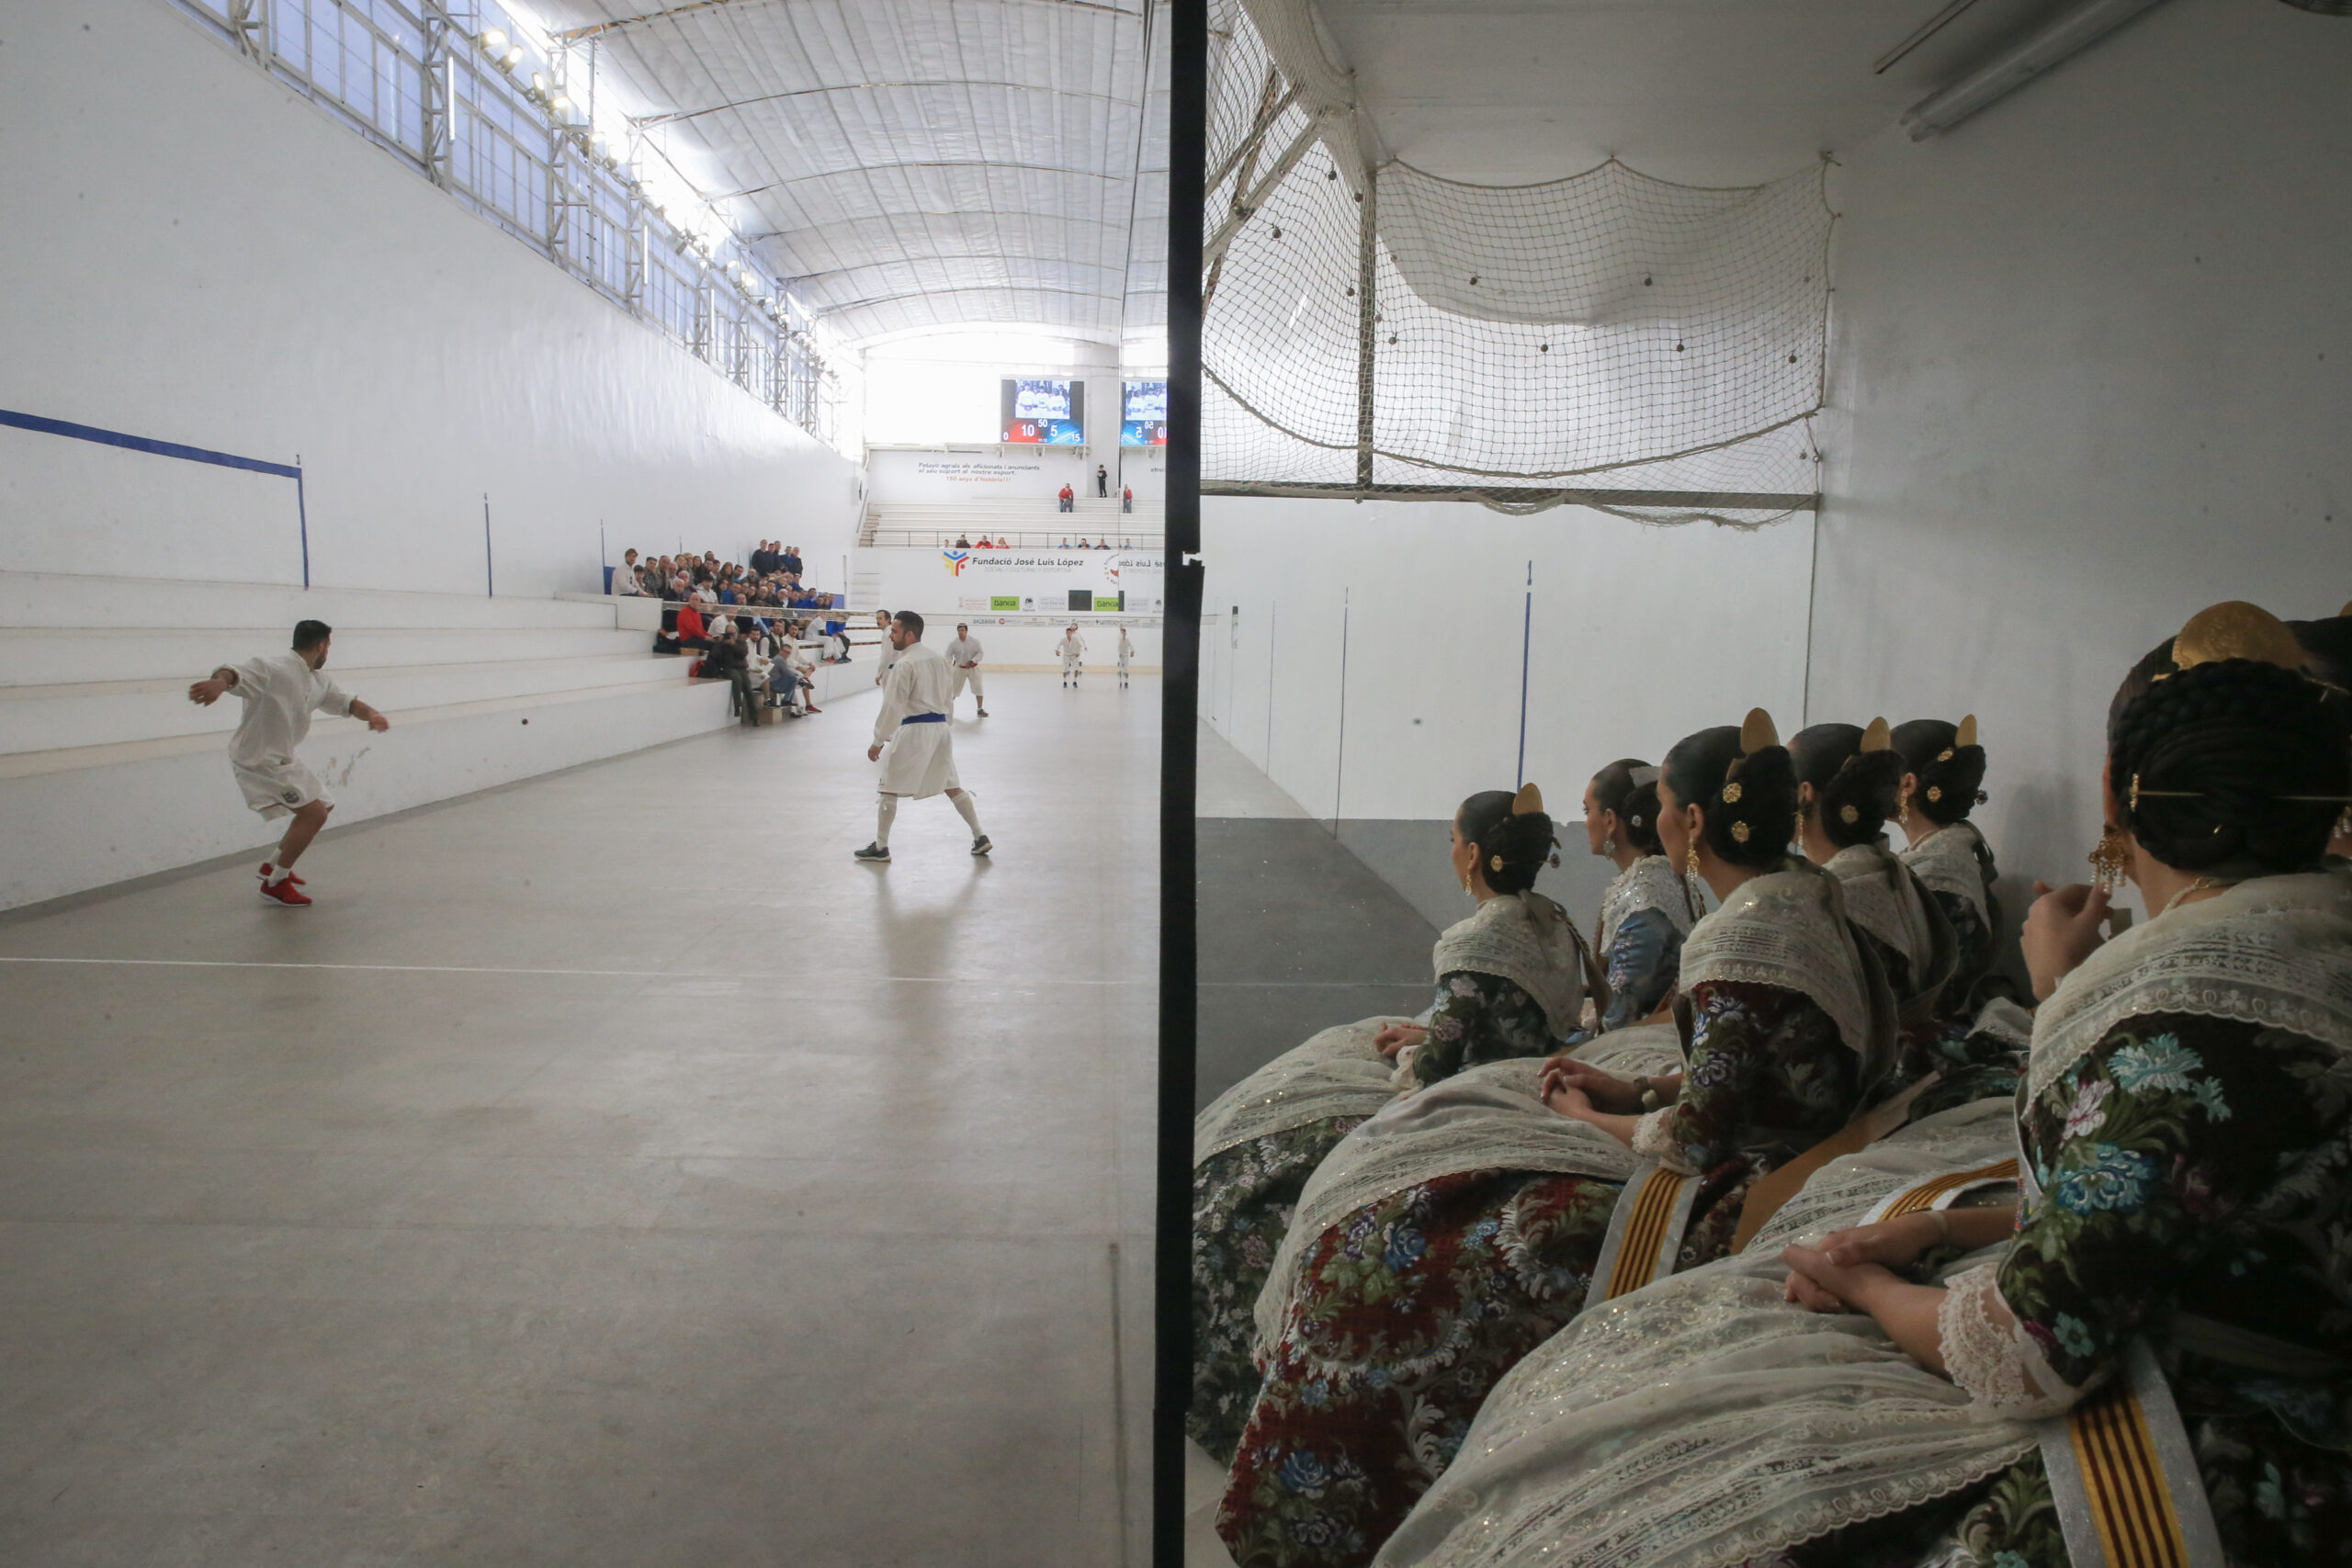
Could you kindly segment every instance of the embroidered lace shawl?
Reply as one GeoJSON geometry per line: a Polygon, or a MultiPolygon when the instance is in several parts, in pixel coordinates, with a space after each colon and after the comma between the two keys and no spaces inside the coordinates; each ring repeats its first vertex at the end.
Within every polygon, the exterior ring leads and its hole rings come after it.
{"type": "Polygon", "coordinates": [[[1761,874],[1737,887],[1723,906],[1696,923],[1682,951],[1679,985],[1686,994],[1706,980],[1756,983],[1804,993],[1825,1010],[1846,1044],[1866,1059],[1865,1081],[1871,1081],[1893,1048],[1887,1029],[1876,1022],[1860,954],[1846,924],[1840,884],[1816,868],[1803,866],[1761,874]]]}
{"type": "Polygon", "coordinates": [[[1964,821],[1947,825],[1900,853],[1900,858],[1930,891],[1948,893],[1966,900],[1982,921],[1987,916],[1987,892],[1975,848],[1984,840],[1973,824],[1964,821]]]}
{"type": "MultiPolygon", "coordinates": [[[[1521,1058],[1473,1067],[1388,1105],[1349,1134],[1307,1179],[1255,1310],[1261,1344],[1277,1337],[1303,1251],[1331,1226],[1368,1205],[1442,1176],[1483,1169],[1527,1170],[1625,1180],[1639,1162],[1626,1145],[1584,1122],[1559,1115],[1535,1097],[1542,1059],[1521,1058]]],[[[1679,1034],[1670,1021],[1624,1028],[1593,1039],[1568,1054],[1620,1077],[1648,1077],[1677,1070],[1682,1064],[1679,1034]]]]}
{"type": "Polygon", "coordinates": [[[1648,908],[1661,911],[1678,933],[1687,936],[1703,906],[1667,856],[1654,853],[1636,860],[1611,881],[1601,900],[1597,948],[1605,953],[1613,942],[1618,927],[1625,918],[1648,908]]]}
{"type": "Polygon", "coordinates": [[[1925,978],[1933,959],[1934,935],[1911,875],[1898,858],[1882,845],[1854,845],[1840,850],[1824,868],[1839,879],[1847,914],[1857,925],[1907,960],[1914,985],[1925,978]]]}
{"type": "Polygon", "coordinates": [[[2250,879],[2207,899],[2181,905],[2107,942],[2067,976],[2036,1013],[2026,1093],[2035,1097],[2090,1052],[2118,1021],[2149,1012],[2177,1012],[2279,1028],[2352,1052],[2352,874],[2332,870],[2250,879]]]}
{"type": "MultiPolygon", "coordinates": [[[[1605,1563],[1611,1568],[1730,1568],[1828,1532],[1948,1496],[1997,1472],[2037,1446],[2037,1423],[1988,1416],[1964,1390],[1911,1362],[1867,1316],[1809,1314],[1783,1301],[1783,1246],[1858,1222],[1885,1198],[1937,1173],[1978,1168],[2016,1152],[2014,1111],[2006,1102],[1984,1100],[1926,1118],[1819,1171],[1739,1255],[1670,1277],[1587,1312],[1521,1361],[1485,1401],[1456,1458],[1381,1551],[1381,1568],[1529,1568],[1605,1563]]],[[[2001,1257],[2000,1246],[1962,1258],[1943,1270],[1946,1280],[2001,1257]]]]}
{"type": "Polygon", "coordinates": [[[1394,1098],[1393,1064],[1378,1053],[1372,1041],[1384,1025],[1410,1021],[1403,1017],[1378,1017],[1324,1030],[1231,1087],[1195,1116],[1194,1165],[1218,1153],[1260,1137],[1327,1118],[1370,1115],[1394,1098]]]}
{"type": "Polygon", "coordinates": [[[1587,984],[1586,956],[1579,934],[1563,908],[1550,898],[1531,891],[1490,897],[1471,916],[1444,931],[1432,952],[1436,976],[1464,970],[1500,976],[1520,986],[1543,1010],[1554,1035],[1565,1036],[1576,1032],[1587,984]]]}

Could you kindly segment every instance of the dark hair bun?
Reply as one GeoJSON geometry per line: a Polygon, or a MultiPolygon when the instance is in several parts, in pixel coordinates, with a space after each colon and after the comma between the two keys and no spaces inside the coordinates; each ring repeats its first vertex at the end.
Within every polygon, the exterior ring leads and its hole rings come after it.
{"type": "Polygon", "coordinates": [[[2225,659],[2200,663],[2150,684],[2122,705],[2110,726],[2109,768],[2125,824],[2148,852],[2167,866],[2191,872],[2235,865],[2274,873],[2302,869],[2322,855],[2343,804],[2339,799],[2290,800],[2289,795],[2342,796],[2352,792],[2352,753],[2346,750],[2341,719],[2329,706],[2324,688],[2296,671],[2253,660],[2225,659]]]}
{"type": "Polygon", "coordinates": [[[1770,867],[1787,857],[1797,820],[1798,784],[1793,761],[1785,746],[1767,745],[1733,761],[1715,802],[1702,802],[1705,840],[1717,857],[1730,864],[1757,868],[1770,867]]]}
{"type": "Polygon", "coordinates": [[[1984,798],[1981,788],[1986,769],[1985,752],[1980,744],[1960,745],[1958,727],[1939,719],[1917,719],[1896,727],[1892,733],[1893,750],[1902,758],[1905,770],[1916,776],[1919,784],[1910,798],[1910,808],[1924,813],[1929,820],[1942,826],[1963,820],[1984,798]]]}
{"type": "Polygon", "coordinates": [[[1812,726],[1792,738],[1788,746],[1800,783],[1814,786],[1815,817],[1829,841],[1841,848],[1877,841],[1887,819],[1898,811],[1902,774],[1907,770],[1900,753],[1890,748],[1863,751],[1868,731],[1846,723],[1812,726]]]}
{"type": "Polygon", "coordinates": [[[1595,801],[1603,808],[1616,813],[1633,847],[1644,853],[1661,853],[1662,846],[1656,828],[1658,807],[1654,768],[1638,759],[1627,758],[1613,761],[1596,773],[1592,781],[1595,801]],[[1646,783],[1634,784],[1636,770],[1647,770],[1652,775],[1646,783]]]}
{"type": "Polygon", "coordinates": [[[1552,818],[1543,811],[1513,814],[1514,792],[1484,791],[1466,798],[1457,812],[1457,827],[1464,842],[1477,846],[1480,872],[1489,887],[1499,893],[1517,893],[1531,889],[1542,867],[1552,858],[1556,842],[1552,818]]]}
{"type": "Polygon", "coordinates": [[[1796,822],[1798,777],[1788,749],[1773,743],[1741,756],[1739,728],[1726,726],[1700,731],[1677,743],[1661,767],[1665,782],[1679,804],[1702,808],[1705,844],[1718,858],[1731,864],[1758,869],[1772,867],[1786,858],[1796,822]]]}

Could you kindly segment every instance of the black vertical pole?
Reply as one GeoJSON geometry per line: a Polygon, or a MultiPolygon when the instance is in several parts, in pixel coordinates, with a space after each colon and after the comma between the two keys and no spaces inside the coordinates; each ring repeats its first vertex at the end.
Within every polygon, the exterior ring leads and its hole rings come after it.
{"type": "Polygon", "coordinates": [[[1152,1497],[1154,1568],[1183,1568],[1183,1419],[1191,1384],[1190,1268],[1192,1144],[1196,1048],[1195,801],[1200,615],[1203,582],[1200,550],[1202,265],[1207,34],[1207,0],[1171,0],[1169,203],[1169,437],[1166,512],[1167,606],[1164,626],[1160,853],[1159,1032],[1152,1497]]]}
{"type": "Polygon", "coordinates": [[[491,514],[489,499],[485,491],[483,498],[485,545],[486,596],[494,596],[494,559],[492,544],[491,514]]]}
{"type": "Polygon", "coordinates": [[[1525,784],[1524,757],[1525,753],[1532,642],[1532,564],[1531,559],[1527,565],[1526,593],[1523,609],[1522,654],[1522,673],[1520,716],[1518,757],[1514,773],[1515,786],[1525,784]]]}

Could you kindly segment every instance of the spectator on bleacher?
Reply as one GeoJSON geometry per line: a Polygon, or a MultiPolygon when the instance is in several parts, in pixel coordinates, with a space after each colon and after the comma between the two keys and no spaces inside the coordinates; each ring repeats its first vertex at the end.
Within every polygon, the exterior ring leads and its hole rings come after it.
{"type": "Polygon", "coordinates": [[[1060,540],[1059,549],[1068,550],[1071,547],[1069,537],[1065,536],[1060,540]]]}
{"type": "Polygon", "coordinates": [[[959,534],[953,547],[966,549],[972,548],[969,539],[959,534]]]}
{"type": "Polygon", "coordinates": [[[711,646],[707,626],[697,604],[691,601],[682,604],[676,613],[676,639],[680,647],[707,649],[711,646]]]}
{"type": "Polygon", "coordinates": [[[781,552],[772,541],[761,541],[759,547],[752,554],[750,564],[753,572],[765,576],[779,570],[781,552]]]}
{"type": "Polygon", "coordinates": [[[623,563],[614,569],[611,589],[613,594],[620,596],[640,596],[645,592],[639,576],[638,553],[634,548],[625,550],[623,563]]]}
{"type": "Polygon", "coordinates": [[[809,678],[813,673],[813,664],[793,638],[786,638],[771,664],[770,691],[788,709],[793,708],[797,693],[801,711],[813,715],[821,711],[814,702],[809,678]]]}
{"type": "Polygon", "coordinates": [[[984,549],[996,547],[989,537],[984,536],[978,543],[977,547],[984,549]]]}
{"type": "Polygon", "coordinates": [[[757,726],[746,646],[732,624],[724,626],[709,647],[695,673],[703,678],[728,680],[732,687],[730,713],[747,726],[757,726]]]}
{"type": "Polygon", "coordinates": [[[1124,486],[1122,496],[1122,512],[1130,514],[1133,511],[1134,494],[1131,486],[1124,486]]]}
{"type": "Polygon", "coordinates": [[[805,569],[797,546],[786,546],[781,558],[780,570],[796,581],[801,577],[805,569]]]}
{"type": "Polygon", "coordinates": [[[1108,481],[1107,468],[1099,463],[1095,479],[1098,498],[1108,498],[1107,485],[1108,481]]]}
{"type": "Polygon", "coordinates": [[[1067,482],[1057,493],[1058,510],[1064,513],[1074,512],[1074,491],[1067,482]]]}

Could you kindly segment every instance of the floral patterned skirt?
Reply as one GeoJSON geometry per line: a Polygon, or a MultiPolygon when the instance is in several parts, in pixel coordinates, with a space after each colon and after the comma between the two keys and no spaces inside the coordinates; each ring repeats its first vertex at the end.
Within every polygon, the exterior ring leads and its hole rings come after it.
{"type": "MultiPolygon", "coordinates": [[[[2340,1568],[2352,1563],[2352,1457],[2301,1442],[2267,1416],[2191,1418],[2190,1438],[2228,1564],[2233,1568],[2340,1568]]],[[[2041,1456],[2037,1452],[1960,1495],[1793,1549],[1787,1557],[1798,1568],[2072,1568],[2041,1456]]]]}
{"type": "Polygon", "coordinates": [[[1482,1171],[1444,1177],[1390,1196],[1324,1234],[1302,1260],[1300,1278],[1236,1458],[1216,1526],[1240,1568],[1365,1563],[1451,1460],[1483,1399],[1503,1372],[1579,1311],[1620,1188],[1602,1179],[1537,1173],[1482,1171]]]}
{"type": "Polygon", "coordinates": [[[1189,1435],[1220,1463],[1228,1465],[1262,1380],[1255,1362],[1257,1341],[1253,1310],[1306,1182],[1317,1166],[1364,1118],[1346,1117],[1318,1121],[1263,1136],[1220,1152],[1194,1168],[1191,1284],[1193,1380],[1184,1425],[1189,1435]]]}
{"type": "MultiPolygon", "coordinates": [[[[1453,1459],[1480,1405],[1506,1371],[1579,1313],[1622,1187],[1600,1178],[1489,1169],[1442,1177],[1391,1195],[1323,1234],[1302,1258],[1297,1283],[1234,1460],[1216,1526],[1239,1568],[1354,1568],[1368,1562],[1453,1459]]],[[[1704,1177],[1677,1262],[1678,1271],[1726,1255],[1747,1188],[1768,1168],[1736,1157],[1704,1177]]]]}

